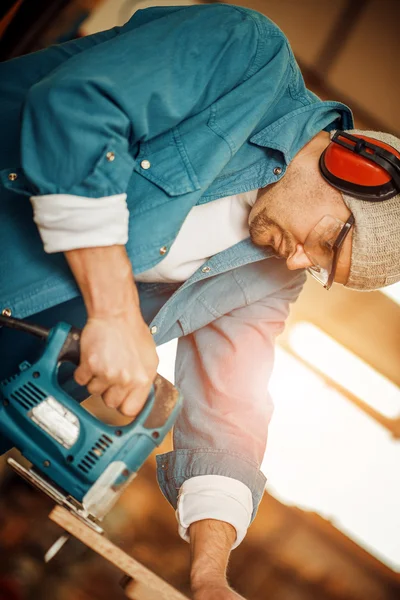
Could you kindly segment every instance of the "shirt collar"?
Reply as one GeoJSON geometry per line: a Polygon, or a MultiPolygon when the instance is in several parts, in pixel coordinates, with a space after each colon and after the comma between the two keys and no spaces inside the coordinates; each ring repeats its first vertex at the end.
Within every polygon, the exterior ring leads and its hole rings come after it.
{"type": "Polygon", "coordinates": [[[250,138],[250,142],[260,146],[278,150],[283,154],[285,162],[289,164],[298,151],[304,146],[318,133],[323,130],[329,131],[336,128],[350,129],[354,127],[352,112],[346,105],[338,102],[327,102],[313,103],[295,110],[285,115],[250,138]]]}

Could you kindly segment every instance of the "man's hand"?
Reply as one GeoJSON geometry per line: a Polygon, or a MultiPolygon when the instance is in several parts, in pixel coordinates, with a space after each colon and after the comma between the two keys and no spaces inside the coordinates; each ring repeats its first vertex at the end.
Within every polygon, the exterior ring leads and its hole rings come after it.
{"type": "Polygon", "coordinates": [[[192,524],[189,529],[191,549],[191,586],[194,600],[245,600],[230,588],[226,579],[226,571],[229,555],[236,538],[236,531],[233,526],[225,522],[211,519],[206,519],[192,524]]]}
{"type": "Polygon", "coordinates": [[[76,381],[81,385],[86,385],[90,394],[101,395],[106,405],[111,408],[115,408],[125,415],[134,417],[139,413],[146,400],[156,373],[158,360],[153,339],[148,328],[139,315],[134,315],[133,309],[126,315],[104,317],[91,317],[83,330],[81,340],[81,362],[74,376],[76,381]]]}
{"type": "Polygon", "coordinates": [[[66,258],[82,293],[88,315],[88,320],[81,337],[81,362],[75,373],[75,380],[81,385],[86,385],[91,394],[101,394],[107,406],[118,409],[125,415],[134,417],[139,413],[145,402],[156,374],[158,360],[155,344],[147,326],[142,317],[131,265],[123,246],[108,246],[110,247],[83,248],[66,252],[66,258]]]}

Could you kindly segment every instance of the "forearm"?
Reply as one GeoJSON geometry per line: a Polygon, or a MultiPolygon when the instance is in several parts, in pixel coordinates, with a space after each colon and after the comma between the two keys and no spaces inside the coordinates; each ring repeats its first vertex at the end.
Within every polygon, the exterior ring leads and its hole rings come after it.
{"type": "Polygon", "coordinates": [[[193,593],[199,590],[203,587],[213,585],[222,585],[226,583],[226,571],[229,557],[231,550],[236,538],[236,529],[231,525],[222,521],[207,519],[193,523],[190,527],[191,563],[191,582],[193,593]]]}
{"type": "Polygon", "coordinates": [[[94,317],[121,316],[139,310],[139,300],[130,262],[124,246],[119,245],[103,247],[83,248],[65,252],[67,261],[82,293],[89,318],[94,317]]]}
{"type": "Polygon", "coordinates": [[[81,337],[81,362],[74,374],[77,383],[86,387],[91,394],[101,395],[107,406],[118,409],[127,416],[134,417],[138,414],[147,398],[156,373],[158,361],[154,342],[148,328],[141,315],[138,296],[129,259],[123,245],[88,248],[68,251],[64,254],[82,292],[88,315],[88,320],[81,337]]]}

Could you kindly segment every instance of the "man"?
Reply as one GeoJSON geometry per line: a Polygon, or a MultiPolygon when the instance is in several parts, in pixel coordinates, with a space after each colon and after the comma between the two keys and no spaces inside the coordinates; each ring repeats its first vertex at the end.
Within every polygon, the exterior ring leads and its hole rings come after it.
{"type": "MultiPolygon", "coordinates": [[[[239,597],[226,583],[225,570],[230,550],[241,542],[262,496],[265,480],[260,470],[272,408],[265,391],[272,366],[274,337],[282,330],[290,302],[295,301],[305,280],[304,268],[312,268],[327,288],[335,281],[359,289],[374,289],[399,280],[399,188],[384,202],[361,201],[339,191],[332,184],[330,139],[335,129],[350,130],[354,124],[348,107],[336,102],[322,102],[307,90],[284,35],[271,21],[254,11],[226,5],[155,8],[137,12],[126,25],[0,65],[2,130],[6,133],[0,153],[2,270],[0,309],[47,325],[61,319],[83,327],[81,363],[74,375],[76,382],[126,415],[134,416],[143,405],[157,368],[155,345],[179,337],[175,382],[186,400],[174,431],[174,452],[158,457],[158,480],[166,498],[176,508],[180,534],[192,544],[191,582],[195,600],[232,600],[239,597]],[[323,178],[320,172],[319,157],[329,147],[323,178]]],[[[0,332],[3,378],[37,349],[4,330],[0,332]]],[[[399,149],[399,140],[383,135],[386,143],[399,149]]]]}

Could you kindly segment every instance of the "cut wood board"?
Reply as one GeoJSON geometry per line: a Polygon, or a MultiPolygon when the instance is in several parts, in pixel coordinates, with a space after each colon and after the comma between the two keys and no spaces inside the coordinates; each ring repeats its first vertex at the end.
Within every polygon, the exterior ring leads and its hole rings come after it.
{"type": "Polygon", "coordinates": [[[56,506],[48,516],[51,520],[80,541],[121,570],[126,576],[124,588],[125,594],[132,600],[187,600],[189,599],[123,551],[102,535],[94,531],[61,506],[56,506]]]}

